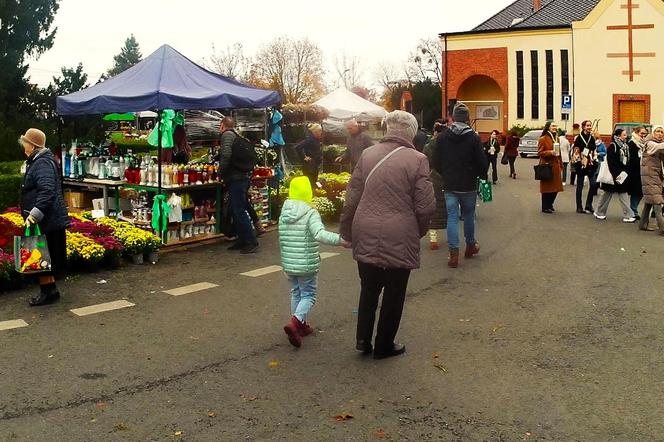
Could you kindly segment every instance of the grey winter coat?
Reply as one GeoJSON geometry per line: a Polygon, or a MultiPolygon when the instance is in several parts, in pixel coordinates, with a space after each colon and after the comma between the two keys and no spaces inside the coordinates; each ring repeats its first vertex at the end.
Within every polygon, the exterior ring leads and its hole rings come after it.
{"type": "Polygon", "coordinates": [[[430,221],[435,209],[435,199],[431,181],[428,161],[425,155],[416,151],[412,143],[400,137],[388,136],[379,143],[365,150],[359,160],[347,189],[346,200],[342,213],[340,231],[341,237],[352,242],[353,256],[356,261],[384,268],[395,269],[414,269],[420,266],[420,240],[428,230],[430,221]],[[406,146],[379,166],[367,182],[367,177],[373,168],[385,157],[400,146],[406,146]]]}
{"type": "Polygon", "coordinates": [[[27,219],[27,215],[32,215],[37,219],[41,232],[45,234],[65,229],[70,225],[70,221],[64,200],[58,168],[55,162],[53,153],[47,149],[38,149],[26,160],[26,171],[21,188],[21,208],[23,217],[27,219]]]}
{"type": "Polygon", "coordinates": [[[664,158],[664,142],[658,143],[650,135],[646,142],[645,150],[642,157],[641,164],[641,179],[644,198],[644,202],[648,204],[664,204],[664,198],[662,195],[662,190],[664,182],[662,168],[662,162],[664,158]]]}

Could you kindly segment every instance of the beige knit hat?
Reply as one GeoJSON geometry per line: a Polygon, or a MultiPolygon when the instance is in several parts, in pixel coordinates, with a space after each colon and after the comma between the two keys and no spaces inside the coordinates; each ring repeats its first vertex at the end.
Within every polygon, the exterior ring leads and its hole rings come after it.
{"type": "Polygon", "coordinates": [[[45,148],[46,137],[44,132],[35,128],[31,128],[26,131],[26,133],[20,137],[20,141],[26,143],[30,144],[38,148],[45,148]]]}

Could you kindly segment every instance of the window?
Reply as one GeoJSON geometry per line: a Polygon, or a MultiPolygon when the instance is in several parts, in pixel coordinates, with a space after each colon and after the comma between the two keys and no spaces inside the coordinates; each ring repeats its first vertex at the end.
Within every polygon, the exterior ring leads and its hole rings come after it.
{"type": "Polygon", "coordinates": [[[553,50],[546,50],[545,54],[546,58],[546,116],[547,120],[554,120],[554,85],[553,74],[553,50]]]}
{"type": "Polygon", "coordinates": [[[530,51],[531,57],[531,120],[539,120],[539,94],[538,61],[538,51],[530,51]]]}
{"type": "MultiPolygon", "coordinates": [[[[569,69],[569,54],[568,50],[564,49],[561,52],[561,91],[563,95],[568,95],[570,92],[569,69]]],[[[569,120],[569,115],[567,114],[562,114],[562,120],[569,120]]]]}
{"type": "Polygon", "coordinates": [[[517,81],[517,119],[525,119],[524,104],[524,66],[523,51],[516,51],[516,67],[517,71],[516,75],[517,81]]]}

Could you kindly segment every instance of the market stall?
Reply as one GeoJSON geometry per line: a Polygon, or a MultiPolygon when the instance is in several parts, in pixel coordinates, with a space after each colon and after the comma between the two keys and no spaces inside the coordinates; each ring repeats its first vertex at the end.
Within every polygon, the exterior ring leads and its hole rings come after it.
{"type": "MultiPolygon", "coordinates": [[[[138,64],[117,76],[84,90],[57,98],[56,105],[58,115],[67,116],[151,111],[156,112],[157,125],[154,135],[157,151],[156,161],[149,153],[141,156],[129,151],[114,151],[110,148],[100,151],[82,151],[77,145],[63,155],[64,185],[99,186],[108,193],[109,188],[118,189],[115,193],[115,202],[105,194],[102,200],[104,213],[111,213],[140,227],[152,229],[170,244],[210,239],[220,234],[222,198],[221,172],[212,158],[194,163],[174,164],[165,153],[174,146],[174,133],[178,126],[184,127],[184,115],[174,110],[249,109],[263,109],[280,104],[280,95],[276,92],[250,87],[202,68],[169,46],[164,45],[138,64]],[[122,203],[130,200],[130,213],[124,210],[122,203]],[[113,185],[108,188],[102,186],[110,180],[113,185]]],[[[255,194],[270,194],[263,190],[272,172],[261,167],[254,175],[255,194]]],[[[268,204],[255,198],[261,208],[268,204]]]]}

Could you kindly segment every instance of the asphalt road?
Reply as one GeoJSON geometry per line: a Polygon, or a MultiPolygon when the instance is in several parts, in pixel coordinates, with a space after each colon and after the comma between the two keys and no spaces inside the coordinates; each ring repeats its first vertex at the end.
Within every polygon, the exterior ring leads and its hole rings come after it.
{"type": "Polygon", "coordinates": [[[574,213],[573,186],[560,195],[554,216],[540,213],[537,182],[531,179],[533,160],[517,160],[519,180],[510,180],[503,165],[492,204],[480,204],[477,225],[481,254],[455,270],[447,269],[445,245],[438,251],[423,250],[422,269],[413,274],[398,339],[407,345],[406,355],[381,361],[363,357],[353,351],[359,281],[349,250],[325,247],[323,251],[340,253],[325,260],[320,276],[320,293],[311,320],[317,331],[298,351],[289,345],[282,328],[289,316],[288,284],[280,272],[252,278],[240,274],[279,263],[276,233],[263,238],[261,253],[248,257],[227,252],[223,243],[165,255],[159,264],[77,276],[62,284],[63,298],[59,304],[33,310],[26,306],[27,291],[0,295],[0,321],[24,319],[30,326],[0,332],[0,441],[144,441],[331,440],[556,441],[664,441],[664,374],[663,237],[622,223],[617,200],[603,222],[574,213]],[[69,309],[126,299],[133,307],[80,317],[69,309]],[[167,295],[164,291],[204,281],[218,286],[182,296],[167,295]]]}

